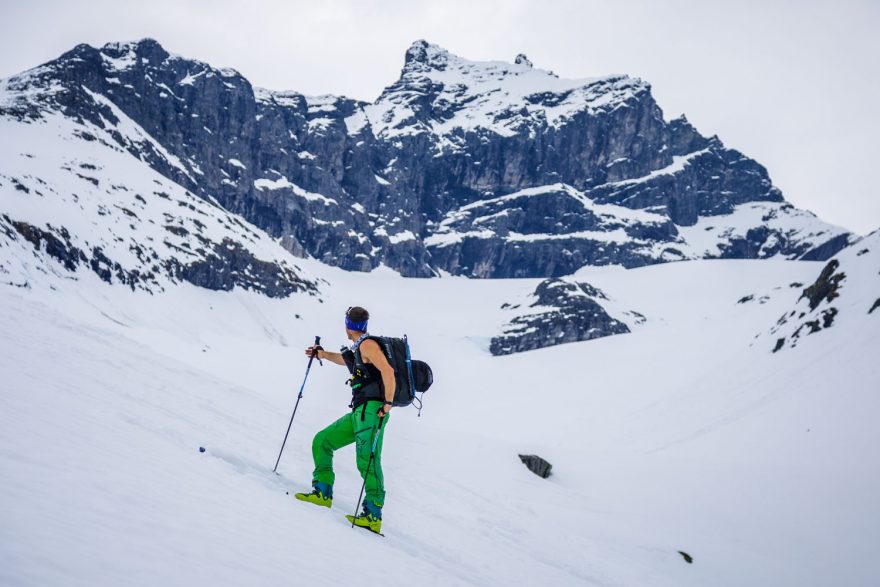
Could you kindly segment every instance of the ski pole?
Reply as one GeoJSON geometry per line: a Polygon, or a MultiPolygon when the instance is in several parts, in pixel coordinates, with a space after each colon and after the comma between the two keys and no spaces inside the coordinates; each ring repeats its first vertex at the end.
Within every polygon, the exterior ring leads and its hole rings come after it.
{"type": "MultiPolygon", "coordinates": [[[[301,397],[302,398],[304,387],[313,361],[317,354],[316,349],[310,356],[305,374],[289,424],[277,459],[272,472],[277,472],[277,468],[287,440],[301,397]]],[[[315,347],[320,346],[320,336],[315,336],[315,347]]]]}
{"type": "Polygon", "coordinates": [[[357,516],[358,509],[360,508],[361,502],[364,494],[367,476],[371,465],[374,459],[376,447],[377,446],[382,427],[387,416],[387,413],[380,421],[371,449],[370,458],[364,476],[364,480],[354,514],[352,524],[353,529],[355,525],[354,520],[357,516]]]}

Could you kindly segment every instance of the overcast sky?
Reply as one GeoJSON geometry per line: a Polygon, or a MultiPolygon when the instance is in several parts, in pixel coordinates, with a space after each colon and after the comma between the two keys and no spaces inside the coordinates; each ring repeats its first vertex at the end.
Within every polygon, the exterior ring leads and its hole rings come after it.
{"type": "Polygon", "coordinates": [[[156,38],[170,52],[237,69],[256,86],[314,94],[333,93],[371,101],[398,77],[406,48],[422,37],[470,60],[512,60],[518,52],[526,53],[535,66],[552,70],[563,77],[589,77],[622,72],[648,80],[668,120],[682,113],[705,135],[718,134],[725,143],[764,164],[789,201],[827,220],[863,234],[880,227],[880,188],[873,172],[878,166],[880,127],[880,0],[795,1],[781,0],[433,0],[238,0],[125,2],[120,0],[21,1],[0,0],[0,78],[51,60],[81,41],[98,46],[110,41],[156,38]]]}

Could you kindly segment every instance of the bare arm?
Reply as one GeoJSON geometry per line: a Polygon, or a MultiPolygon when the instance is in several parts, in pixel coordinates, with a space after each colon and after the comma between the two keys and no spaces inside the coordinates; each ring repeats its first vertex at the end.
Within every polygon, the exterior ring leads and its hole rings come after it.
{"type": "MultiPolygon", "coordinates": [[[[320,348],[317,352],[316,358],[323,360],[327,360],[334,363],[345,366],[345,362],[340,353],[332,352],[321,349],[320,348]]],[[[308,347],[305,352],[306,356],[311,356],[312,351],[314,347],[308,347]]]]}
{"type": "MultiPolygon", "coordinates": [[[[386,402],[393,402],[396,386],[395,373],[378,344],[372,340],[365,340],[360,347],[361,355],[365,362],[372,364],[379,370],[382,378],[386,402]]],[[[391,404],[386,404],[383,410],[387,413],[391,408],[391,404]]]]}

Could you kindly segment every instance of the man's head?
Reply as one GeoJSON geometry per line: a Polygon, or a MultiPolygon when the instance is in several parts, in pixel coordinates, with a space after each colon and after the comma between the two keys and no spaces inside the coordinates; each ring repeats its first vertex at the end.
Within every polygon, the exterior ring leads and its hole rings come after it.
{"type": "Polygon", "coordinates": [[[369,313],[365,308],[357,306],[353,306],[346,311],[345,318],[346,332],[349,338],[355,340],[367,331],[367,327],[369,318],[369,313]]]}

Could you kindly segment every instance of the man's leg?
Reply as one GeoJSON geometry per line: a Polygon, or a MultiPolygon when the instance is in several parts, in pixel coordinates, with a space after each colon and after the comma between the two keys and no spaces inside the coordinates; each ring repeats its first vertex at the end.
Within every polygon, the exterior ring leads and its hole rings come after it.
{"type": "Polygon", "coordinates": [[[335,478],[335,474],[333,470],[333,452],[355,441],[355,431],[352,424],[351,413],[343,416],[316,434],[313,440],[312,449],[315,468],[313,474],[313,483],[322,483],[332,488],[335,478]]]}
{"type": "Polygon", "coordinates": [[[376,518],[381,518],[381,509],[385,500],[385,490],[381,462],[381,455],[384,437],[390,415],[386,415],[380,431],[378,427],[381,420],[376,414],[383,404],[378,401],[368,401],[366,408],[359,406],[351,415],[354,426],[356,449],[357,465],[362,478],[366,479],[364,505],[376,518]],[[379,436],[374,457],[370,463],[370,455],[373,441],[378,430],[379,436]]]}
{"type": "Polygon", "coordinates": [[[347,414],[316,434],[313,441],[312,449],[315,466],[312,483],[314,490],[310,493],[296,493],[294,498],[328,508],[332,506],[333,487],[335,477],[332,466],[333,456],[334,451],[353,442],[355,437],[350,414],[347,414]]]}

